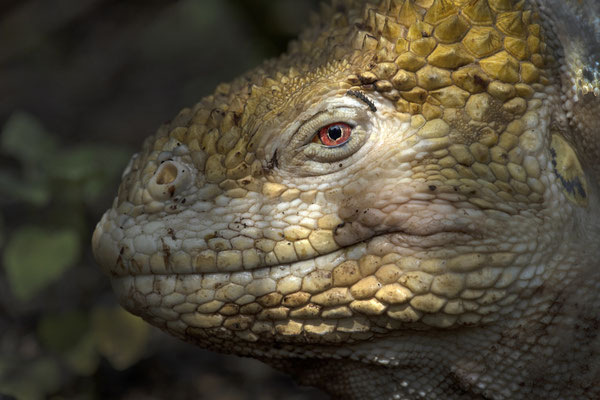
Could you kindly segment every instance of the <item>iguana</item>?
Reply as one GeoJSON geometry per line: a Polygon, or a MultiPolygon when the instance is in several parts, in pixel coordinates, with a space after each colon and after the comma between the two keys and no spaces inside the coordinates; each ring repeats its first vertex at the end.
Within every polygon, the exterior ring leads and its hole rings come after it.
{"type": "Polygon", "coordinates": [[[300,383],[319,387],[339,399],[600,399],[600,4],[595,0],[386,0],[373,3],[348,0],[329,3],[285,54],[216,89],[214,93],[180,114],[147,140],[126,169],[115,201],[98,224],[92,239],[96,259],[110,277],[117,297],[126,309],[179,338],[212,350],[257,358],[294,376],[300,383]]]}

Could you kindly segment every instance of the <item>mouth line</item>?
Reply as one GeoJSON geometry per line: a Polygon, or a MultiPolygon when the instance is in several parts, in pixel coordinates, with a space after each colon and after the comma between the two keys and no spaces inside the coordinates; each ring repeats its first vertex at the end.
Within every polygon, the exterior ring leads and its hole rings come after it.
{"type": "MultiPolygon", "coordinates": [[[[389,245],[405,249],[411,249],[419,251],[428,250],[437,250],[450,244],[463,245],[475,239],[474,235],[470,232],[468,233],[463,230],[446,230],[424,234],[412,234],[405,231],[385,232],[339,248],[333,251],[310,258],[301,259],[285,263],[275,264],[270,265],[264,264],[251,269],[243,269],[228,271],[197,271],[183,272],[179,271],[161,272],[141,272],[135,273],[129,267],[127,273],[117,273],[112,269],[110,273],[111,278],[120,278],[142,276],[190,276],[221,275],[248,272],[252,273],[275,268],[290,268],[301,263],[339,257],[352,251],[362,245],[371,246],[377,246],[377,241],[389,245]]],[[[366,251],[361,256],[370,253],[366,251]]],[[[347,258],[350,260],[355,258],[347,258]]]]}
{"type": "Polygon", "coordinates": [[[412,248],[432,249],[453,243],[456,244],[463,244],[476,238],[475,237],[472,232],[468,232],[464,230],[447,230],[426,234],[413,234],[405,232],[405,231],[393,232],[383,235],[379,235],[370,239],[374,239],[383,236],[390,236],[393,243],[400,246],[407,245],[412,248]],[[424,247],[423,244],[427,244],[424,247]]]}

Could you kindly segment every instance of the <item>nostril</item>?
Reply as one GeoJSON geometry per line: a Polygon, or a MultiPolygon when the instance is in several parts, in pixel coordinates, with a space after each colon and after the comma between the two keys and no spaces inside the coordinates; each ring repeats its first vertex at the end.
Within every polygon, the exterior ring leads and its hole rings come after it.
{"type": "Polygon", "coordinates": [[[166,185],[172,183],[177,178],[178,170],[174,164],[170,162],[165,162],[160,166],[156,176],[156,183],[160,185],[166,185]]]}
{"type": "Polygon", "coordinates": [[[165,201],[185,191],[193,182],[192,172],[187,166],[182,163],[172,160],[168,160],[159,165],[153,176],[151,177],[146,186],[148,196],[144,202],[159,201],[165,201]]]}

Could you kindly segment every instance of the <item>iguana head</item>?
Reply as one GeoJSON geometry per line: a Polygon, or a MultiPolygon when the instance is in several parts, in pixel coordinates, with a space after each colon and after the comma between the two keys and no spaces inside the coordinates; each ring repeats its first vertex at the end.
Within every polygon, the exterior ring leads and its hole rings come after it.
{"type": "MultiPolygon", "coordinates": [[[[98,225],[92,241],[96,258],[109,276],[121,303],[132,312],[175,335],[208,348],[272,360],[288,358],[350,359],[368,364],[392,366],[403,371],[408,387],[419,386],[413,370],[445,371],[439,382],[454,378],[466,390],[495,393],[483,377],[490,371],[461,363],[462,352],[475,354],[470,358],[487,366],[491,345],[519,352],[530,337],[529,348],[550,346],[541,340],[556,321],[566,326],[564,339],[577,332],[568,323],[574,304],[591,304],[591,315],[598,315],[598,154],[599,70],[592,62],[598,29],[581,11],[592,2],[485,0],[393,0],[374,5],[342,0],[324,8],[321,15],[286,54],[217,89],[146,140],[125,171],[117,197],[98,225]],[[575,41],[569,21],[580,21],[593,35],[575,41]],[[509,345],[499,339],[510,332],[517,344],[509,345]],[[561,19],[558,8],[571,17],[561,19]]],[[[284,361],[270,361],[291,370],[284,361]]]]}

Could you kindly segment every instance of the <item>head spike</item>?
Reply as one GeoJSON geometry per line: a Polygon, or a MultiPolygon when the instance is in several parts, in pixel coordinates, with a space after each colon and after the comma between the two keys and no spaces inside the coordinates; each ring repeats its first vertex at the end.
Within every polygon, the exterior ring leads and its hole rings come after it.
{"type": "Polygon", "coordinates": [[[431,24],[435,24],[451,15],[457,14],[458,10],[449,0],[435,0],[431,7],[427,11],[424,21],[431,24]]]}
{"type": "Polygon", "coordinates": [[[492,9],[497,12],[504,12],[514,10],[514,8],[515,0],[489,0],[489,4],[492,9]]]}
{"type": "Polygon", "coordinates": [[[484,24],[488,25],[493,23],[493,16],[492,11],[489,6],[487,0],[471,0],[466,6],[463,10],[464,15],[465,15],[475,24],[484,24]]]}
{"type": "Polygon", "coordinates": [[[406,0],[400,10],[398,17],[398,22],[408,27],[409,27],[421,19],[415,8],[414,4],[414,0],[406,0]]]}
{"type": "Polygon", "coordinates": [[[455,43],[461,40],[467,31],[469,30],[469,26],[467,22],[464,17],[458,15],[454,15],[446,19],[438,25],[435,29],[434,35],[436,39],[443,43],[455,43]]]}
{"type": "Polygon", "coordinates": [[[484,27],[474,27],[468,33],[463,41],[463,43],[467,49],[473,53],[477,57],[481,58],[489,56],[499,51],[502,47],[502,39],[501,34],[497,32],[494,28],[484,27]]]}
{"type": "Polygon", "coordinates": [[[522,37],[525,33],[525,26],[523,22],[523,18],[522,12],[518,11],[509,12],[503,13],[497,16],[497,25],[498,29],[507,35],[511,36],[522,37]]]}

